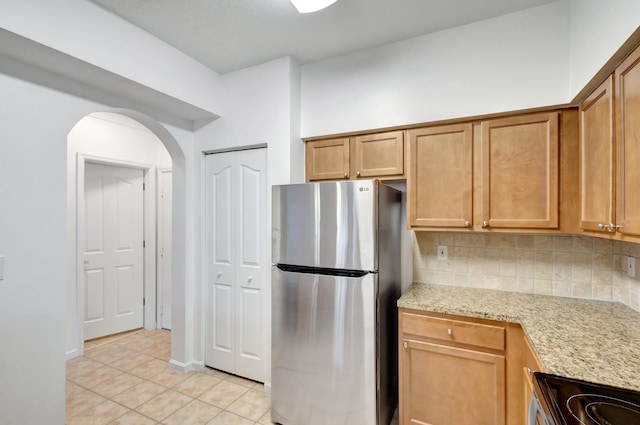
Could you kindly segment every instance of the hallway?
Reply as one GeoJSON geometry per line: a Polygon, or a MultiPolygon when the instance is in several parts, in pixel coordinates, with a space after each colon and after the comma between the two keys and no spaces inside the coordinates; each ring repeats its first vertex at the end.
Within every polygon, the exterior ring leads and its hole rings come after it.
{"type": "Polygon", "coordinates": [[[236,425],[270,425],[270,396],[264,392],[263,384],[207,368],[202,372],[179,373],[169,369],[171,332],[164,330],[139,330],[132,333],[86,342],[84,356],[67,361],[66,408],[66,425],[73,425],[236,425]]]}

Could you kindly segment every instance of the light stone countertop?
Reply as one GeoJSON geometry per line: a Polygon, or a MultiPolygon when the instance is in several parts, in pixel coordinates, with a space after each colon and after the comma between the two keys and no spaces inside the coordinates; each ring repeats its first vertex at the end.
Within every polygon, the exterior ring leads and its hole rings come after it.
{"type": "Polygon", "coordinates": [[[515,323],[522,326],[546,372],[573,378],[640,391],[640,313],[621,303],[529,294],[483,289],[457,287],[429,284],[413,283],[397,302],[398,307],[515,323]]]}

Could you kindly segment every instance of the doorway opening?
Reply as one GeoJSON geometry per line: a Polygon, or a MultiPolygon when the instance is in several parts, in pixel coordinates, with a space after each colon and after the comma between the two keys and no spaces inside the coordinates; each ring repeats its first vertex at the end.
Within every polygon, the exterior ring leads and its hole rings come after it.
{"type": "MultiPolygon", "coordinates": [[[[172,239],[184,240],[184,223],[173,223],[174,201],[184,199],[184,155],[175,138],[158,122],[140,113],[126,110],[91,113],[77,123],[68,135],[68,204],[70,275],[76,278],[69,282],[67,293],[67,360],[84,354],[84,341],[142,327],[148,330],[160,327],[171,327],[171,295],[173,290],[184,291],[184,287],[171,289],[172,273],[185,274],[185,263],[179,258],[172,258],[172,239]],[[108,239],[115,248],[111,257],[127,255],[141,258],[141,262],[109,263],[112,270],[108,273],[101,260],[108,239]],[[104,325],[107,311],[111,311],[111,319],[126,319],[127,324],[114,326],[104,325]],[[141,249],[137,255],[129,245],[138,245],[136,241],[129,243],[138,234],[141,239],[141,249]],[[132,221],[122,218],[139,209],[142,217],[132,221]],[[139,185],[144,189],[139,198],[129,198],[139,185]],[[162,202],[162,193],[173,193],[168,202],[162,202]],[[105,175],[113,172],[110,189],[105,175]],[[115,207],[106,208],[108,199],[114,200],[115,207]],[[138,319],[131,320],[137,307],[140,311],[138,319]],[[132,179],[117,173],[134,173],[132,179]],[[92,324],[101,330],[89,330],[92,324]],[[95,167],[103,169],[96,174],[95,167]]],[[[184,210],[184,202],[176,208],[184,210]]]]}

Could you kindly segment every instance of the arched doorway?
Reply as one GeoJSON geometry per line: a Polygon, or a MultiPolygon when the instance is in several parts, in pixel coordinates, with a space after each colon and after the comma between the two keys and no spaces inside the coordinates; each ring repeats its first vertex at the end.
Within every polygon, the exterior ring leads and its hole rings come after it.
{"type": "MultiPolygon", "coordinates": [[[[150,192],[156,192],[158,161],[126,161],[126,155],[114,154],[111,159],[100,155],[85,155],[77,149],[78,129],[82,127],[84,119],[111,119],[129,124],[147,135],[147,139],[154,139],[166,149],[164,155],[168,158],[172,173],[172,184],[173,188],[172,207],[173,214],[172,227],[173,238],[172,249],[176,254],[172,259],[173,276],[178,276],[172,292],[176,294],[174,302],[184,305],[184,280],[186,263],[184,257],[185,235],[185,156],[177,141],[165,127],[154,119],[135,111],[120,109],[115,109],[91,114],[79,121],[69,133],[67,142],[68,154],[67,159],[68,181],[67,185],[68,191],[67,199],[69,220],[70,225],[68,231],[69,269],[70,279],[67,290],[67,360],[83,353],[84,330],[82,314],[86,306],[82,287],[84,266],[80,252],[83,234],[79,226],[78,201],[83,199],[83,193],[80,193],[78,182],[84,181],[84,166],[88,163],[107,163],[114,162],[119,165],[141,169],[145,174],[145,185],[151,183],[150,192]]],[[[145,283],[145,294],[149,294],[149,300],[145,303],[144,328],[156,328],[155,261],[145,263],[145,276],[150,279],[145,283]]],[[[172,315],[174,319],[173,327],[178,337],[184,334],[184,322],[178,309],[177,313],[172,315]]],[[[146,234],[155,239],[155,229],[156,223],[145,223],[146,234]]],[[[145,200],[155,203],[155,198],[145,194],[145,200]]],[[[155,240],[150,248],[155,252],[155,240]]],[[[167,169],[165,159],[163,168],[167,169]]]]}

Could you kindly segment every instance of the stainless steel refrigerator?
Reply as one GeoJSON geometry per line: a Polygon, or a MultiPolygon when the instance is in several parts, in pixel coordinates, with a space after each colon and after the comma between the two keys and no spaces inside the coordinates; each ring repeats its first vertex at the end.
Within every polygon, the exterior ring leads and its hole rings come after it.
{"type": "Polygon", "coordinates": [[[272,268],[272,421],[285,425],[388,425],[393,415],[397,400],[397,317],[396,302],[400,294],[400,247],[401,193],[374,180],[283,185],[273,187],[272,268]]]}

